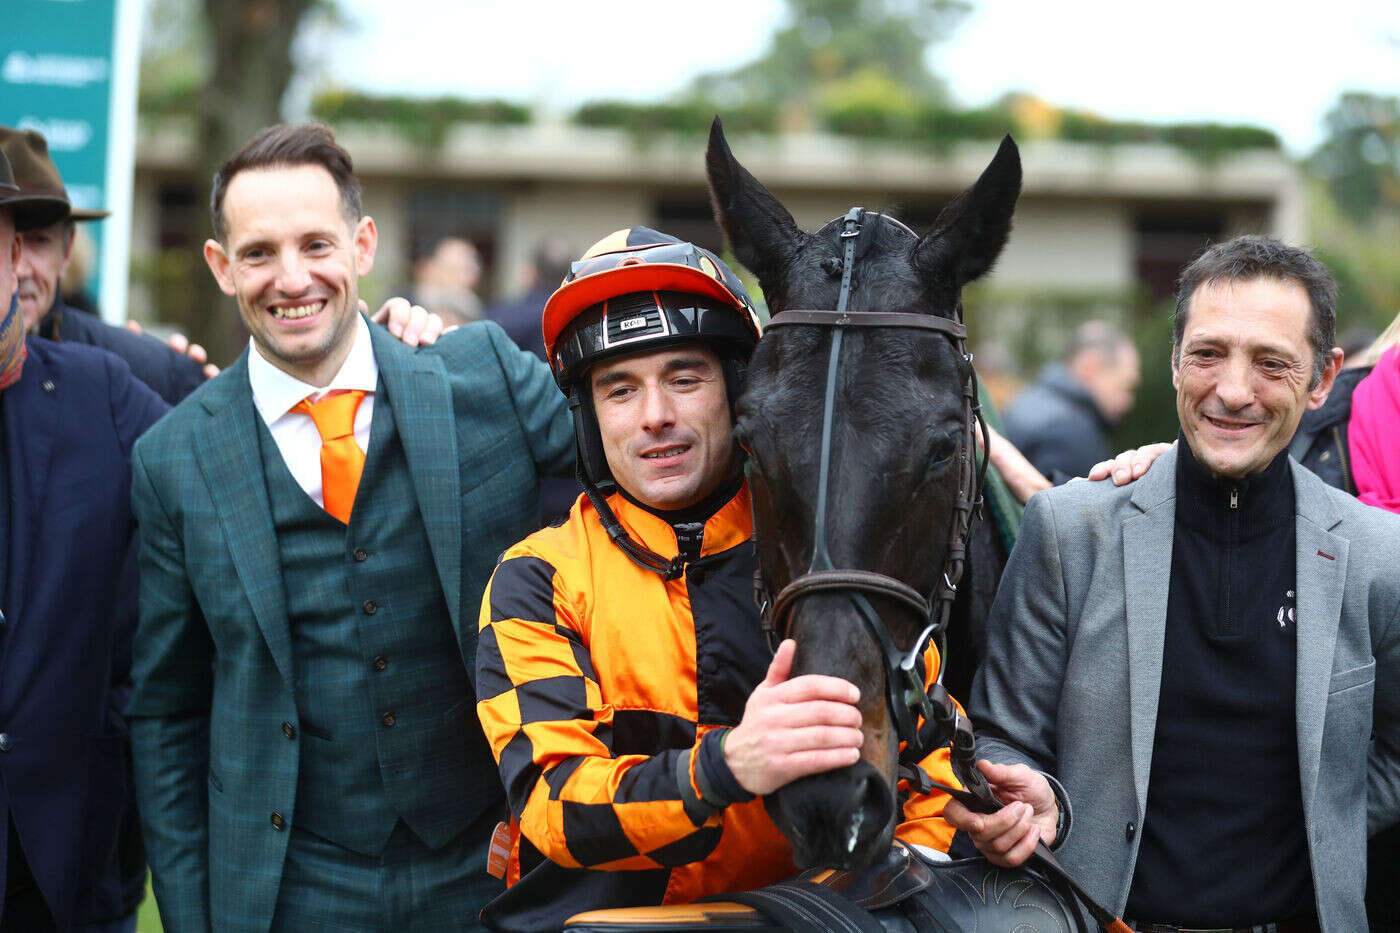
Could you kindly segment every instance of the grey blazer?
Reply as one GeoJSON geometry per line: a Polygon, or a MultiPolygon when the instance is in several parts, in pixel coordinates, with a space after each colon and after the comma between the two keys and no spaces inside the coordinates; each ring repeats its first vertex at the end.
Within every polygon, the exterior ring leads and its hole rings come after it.
{"type": "MultiPolygon", "coordinates": [[[[1073,808],[1072,831],[1057,851],[1060,860],[1097,899],[1120,913],[1127,902],[1144,817],[1155,731],[1174,530],[1176,452],[1173,448],[1140,480],[1125,487],[1083,482],[1055,488],[1032,497],[992,609],[985,662],[976,679],[968,710],[979,732],[978,755],[999,762],[1023,762],[1058,777],[1073,808]]],[[[1296,502],[1297,634],[1296,717],[1303,806],[1319,918],[1325,931],[1366,930],[1364,902],[1367,834],[1400,820],[1400,516],[1365,506],[1293,463],[1296,502]]]]}

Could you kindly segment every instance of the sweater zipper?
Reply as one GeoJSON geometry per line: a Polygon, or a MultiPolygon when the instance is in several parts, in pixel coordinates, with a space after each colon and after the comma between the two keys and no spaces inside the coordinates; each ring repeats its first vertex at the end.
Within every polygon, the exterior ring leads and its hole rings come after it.
{"type": "Polygon", "coordinates": [[[1226,637],[1234,636],[1232,610],[1232,589],[1233,567],[1238,536],[1239,486],[1232,486],[1229,495],[1229,520],[1227,524],[1226,553],[1224,572],[1225,576],[1224,583],[1225,596],[1224,603],[1224,617],[1222,621],[1222,634],[1226,637]]]}

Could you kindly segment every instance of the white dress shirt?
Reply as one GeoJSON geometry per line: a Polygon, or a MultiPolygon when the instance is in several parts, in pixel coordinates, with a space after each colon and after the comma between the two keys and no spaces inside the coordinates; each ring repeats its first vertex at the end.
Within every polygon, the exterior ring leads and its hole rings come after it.
{"type": "Polygon", "coordinates": [[[250,339],[248,374],[255,406],[268,427],[291,474],[304,491],[319,505],[324,507],[320,458],[322,440],[311,416],[290,410],[305,398],[316,402],[333,390],[362,390],[367,393],[358,407],[354,424],[354,439],[362,451],[367,452],[378,373],[368,326],[358,314],[354,341],[348,356],[328,386],[319,388],[303,382],[278,368],[261,355],[255,343],[250,339]]]}

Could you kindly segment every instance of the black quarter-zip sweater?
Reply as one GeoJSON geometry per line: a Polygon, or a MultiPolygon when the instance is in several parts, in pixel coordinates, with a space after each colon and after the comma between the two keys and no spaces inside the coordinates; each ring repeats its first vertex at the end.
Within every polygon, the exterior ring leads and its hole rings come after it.
{"type": "Polygon", "coordinates": [[[1301,797],[1296,726],[1296,599],[1295,496],[1288,454],[1281,452],[1263,472],[1239,481],[1215,479],[1196,461],[1183,437],[1178,444],[1174,538],[1158,713],[1142,837],[1125,916],[1138,920],[1164,922],[1187,927],[1240,927],[1312,914],[1314,901],[1301,797]]]}

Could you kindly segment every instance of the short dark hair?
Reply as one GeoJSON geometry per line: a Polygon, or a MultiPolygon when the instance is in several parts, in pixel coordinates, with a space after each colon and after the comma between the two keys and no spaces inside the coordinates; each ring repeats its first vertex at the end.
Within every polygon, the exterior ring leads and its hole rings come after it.
{"type": "Polygon", "coordinates": [[[342,212],[349,225],[357,223],[363,214],[361,189],[349,153],[336,142],[333,132],[323,124],[316,123],[275,124],[263,129],[221,165],[213,180],[211,195],[211,214],[216,238],[223,243],[227,234],[226,222],[222,212],[224,199],[231,180],[242,171],[275,167],[290,167],[304,165],[319,165],[331,175],[339,192],[342,212]]]}
{"type": "Polygon", "coordinates": [[[1335,343],[1337,286],[1328,269],[1305,249],[1291,246],[1272,236],[1243,235],[1209,247],[1183,270],[1178,280],[1175,312],[1172,354],[1174,363],[1178,359],[1191,299],[1202,286],[1218,282],[1229,282],[1265,278],[1295,282],[1307,292],[1311,308],[1310,341],[1313,353],[1312,388],[1317,385],[1326,369],[1335,343]]]}

